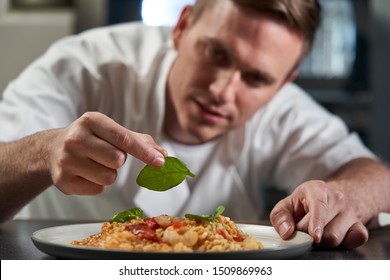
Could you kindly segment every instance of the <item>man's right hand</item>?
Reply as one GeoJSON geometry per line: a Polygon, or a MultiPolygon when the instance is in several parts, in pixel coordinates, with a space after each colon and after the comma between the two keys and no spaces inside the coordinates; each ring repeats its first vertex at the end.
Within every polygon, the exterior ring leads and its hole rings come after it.
{"type": "Polygon", "coordinates": [[[67,127],[59,130],[53,142],[49,144],[50,153],[49,160],[50,168],[53,184],[65,194],[93,195],[101,193],[106,185],[112,184],[116,180],[117,170],[125,163],[128,153],[144,162],[153,166],[158,167],[164,165],[164,157],[168,155],[165,150],[156,144],[150,135],[133,132],[121,126],[108,117],[100,113],[94,112],[87,112],[67,127]]]}

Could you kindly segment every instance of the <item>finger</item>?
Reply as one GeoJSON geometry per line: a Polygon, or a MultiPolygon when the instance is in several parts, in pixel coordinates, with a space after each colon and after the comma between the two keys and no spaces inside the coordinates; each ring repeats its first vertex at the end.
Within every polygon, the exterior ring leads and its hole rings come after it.
{"type": "Polygon", "coordinates": [[[129,130],[121,126],[111,119],[102,114],[85,113],[80,119],[88,125],[96,135],[112,144],[125,152],[130,154],[146,163],[156,167],[161,167],[164,163],[164,157],[167,153],[164,149],[156,144],[151,137],[147,138],[147,136],[141,137],[136,133],[129,130]]]}
{"type": "Polygon", "coordinates": [[[300,231],[307,232],[308,232],[310,217],[310,213],[306,213],[306,214],[296,225],[296,229],[300,231]]]}
{"type": "Polygon", "coordinates": [[[289,198],[289,197],[282,200],[275,205],[270,214],[270,219],[271,223],[282,239],[288,239],[294,233],[295,227],[295,222],[293,217],[291,213],[293,213],[289,198]]]}
{"type": "Polygon", "coordinates": [[[345,213],[343,212],[336,216],[332,221],[328,223],[324,230],[320,244],[320,246],[321,246],[329,248],[333,248],[339,246],[342,242],[345,236],[352,224],[345,213]]]}
{"type": "Polygon", "coordinates": [[[130,131],[129,132],[132,136],[128,138],[127,142],[125,143],[126,147],[125,151],[137,158],[152,166],[159,167],[165,164],[165,157],[167,153],[164,149],[158,146],[154,141],[151,136],[145,134],[141,135],[130,131]]]}
{"type": "Polygon", "coordinates": [[[104,186],[96,184],[90,181],[78,176],[74,176],[72,177],[67,179],[65,184],[55,186],[62,192],[67,195],[97,195],[103,192],[104,190],[104,186]]]}
{"type": "Polygon", "coordinates": [[[86,137],[80,148],[75,150],[81,153],[81,152],[88,158],[98,163],[111,169],[117,169],[121,167],[125,162],[128,154],[105,141],[94,136],[92,137],[86,137]]]}
{"type": "MultiPolygon", "coordinates": [[[[329,214],[327,187],[323,181],[317,181],[313,180],[304,183],[297,187],[296,189],[289,198],[291,203],[290,212],[296,225],[295,229],[309,233],[313,238],[315,243],[319,243],[321,239],[324,226],[327,224],[330,219],[329,214]]],[[[330,215],[336,215],[335,213],[330,215]]]]}
{"type": "Polygon", "coordinates": [[[99,185],[110,185],[114,183],[116,179],[117,175],[117,170],[109,168],[89,159],[87,159],[85,163],[79,161],[74,163],[71,168],[71,172],[87,180],[99,185]]]}
{"type": "Polygon", "coordinates": [[[323,236],[323,232],[322,234],[317,234],[310,232],[309,231],[311,216],[311,212],[309,211],[296,225],[296,230],[298,230],[304,232],[309,233],[313,238],[314,243],[318,243],[321,242],[323,236]]]}
{"type": "Polygon", "coordinates": [[[112,169],[104,166],[98,163],[87,158],[76,158],[71,155],[67,154],[59,161],[58,166],[54,175],[53,181],[58,185],[67,184],[68,179],[77,176],[98,185],[109,185],[115,182],[117,175],[116,169],[112,169]]]}
{"type": "Polygon", "coordinates": [[[362,244],[366,241],[368,237],[368,233],[366,229],[362,223],[358,219],[351,208],[347,208],[341,212],[325,227],[323,236],[320,245],[329,248],[340,246],[352,248],[357,245],[358,246],[362,244]]]}
{"type": "Polygon", "coordinates": [[[310,181],[303,185],[300,186],[299,199],[304,206],[306,213],[308,213],[307,218],[300,223],[299,228],[305,228],[308,233],[313,237],[315,243],[320,243],[325,227],[333,218],[338,212],[337,205],[331,205],[333,200],[329,198],[329,191],[327,186],[325,182],[321,181],[310,181]]]}
{"type": "Polygon", "coordinates": [[[149,135],[147,134],[138,133],[136,132],[131,132],[140,138],[141,139],[141,143],[146,143],[161,153],[164,157],[168,156],[168,152],[163,148],[155,143],[154,139],[149,135]]]}
{"type": "Polygon", "coordinates": [[[345,244],[346,247],[351,247],[362,244],[368,239],[368,234],[366,229],[356,216],[356,215],[353,209],[347,205],[344,194],[338,191],[332,190],[328,190],[328,197],[329,213],[321,240],[320,245],[329,248],[336,247],[345,244]]]}
{"type": "Polygon", "coordinates": [[[342,243],[341,244],[342,247],[348,249],[353,249],[358,247],[362,245],[368,241],[369,235],[367,228],[360,222],[357,222],[351,226],[346,235],[342,243]]]}

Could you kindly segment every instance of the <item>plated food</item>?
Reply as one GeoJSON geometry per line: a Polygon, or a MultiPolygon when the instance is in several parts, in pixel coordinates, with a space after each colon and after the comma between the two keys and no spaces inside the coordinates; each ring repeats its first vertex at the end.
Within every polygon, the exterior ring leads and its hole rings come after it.
{"type": "Polygon", "coordinates": [[[187,214],[184,218],[180,217],[164,215],[148,218],[144,218],[142,210],[138,208],[119,213],[108,222],[103,222],[100,232],[89,236],[84,239],[72,241],[72,245],[80,246],[148,252],[219,252],[253,250],[262,250],[264,245],[253,236],[249,235],[240,230],[236,223],[229,218],[221,215],[224,209],[221,205],[213,215],[197,215],[187,214]]]}

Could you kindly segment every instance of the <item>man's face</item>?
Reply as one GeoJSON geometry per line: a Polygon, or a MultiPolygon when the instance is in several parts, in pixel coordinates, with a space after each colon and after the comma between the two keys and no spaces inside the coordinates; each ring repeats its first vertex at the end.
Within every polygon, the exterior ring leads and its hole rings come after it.
{"type": "Polygon", "coordinates": [[[221,1],[211,8],[206,9],[199,19],[192,25],[190,24],[191,8],[187,7],[182,14],[173,32],[174,44],[178,52],[178,56],[173,65],[168,79],[167,90],[167,109],[164,128],[166,133],[175,140],[189,144],[199,144],[215,138],[249,120],[258,109],[267,104],[283,85],[294,78],[296,73],[293,69],[298,61],[302,51],[303,45],[302,37],[288,29],[284,26],[264,16],[260,16],[247,8],[234,4],[230,1],[221,1]]]}

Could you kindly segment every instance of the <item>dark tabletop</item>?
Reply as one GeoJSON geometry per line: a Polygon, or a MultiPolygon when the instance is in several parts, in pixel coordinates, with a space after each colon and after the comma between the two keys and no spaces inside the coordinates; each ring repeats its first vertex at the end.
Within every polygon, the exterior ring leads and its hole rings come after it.
{"type": "MultiPolygon", "coordinates": [[[[34,259],[55,259],[55,257],[50,256],[42,252],[36,248],[31,239],[32,234],[38,230],[50,227],[70,224],[92,222],[90,221],[63,221],[41,220],[15,220],[0,225],[0,257],[3,261],[9,259],[14,260],[21,259],[25,260],[34,259]]],[[[390,260],[390,226],[386,227],[370,231],[370,237],[368,242],[364,245],[354,250],[345,250],[341,249],[323,250],[312,248],[297,259],[318,260],[390,260]]]]}

